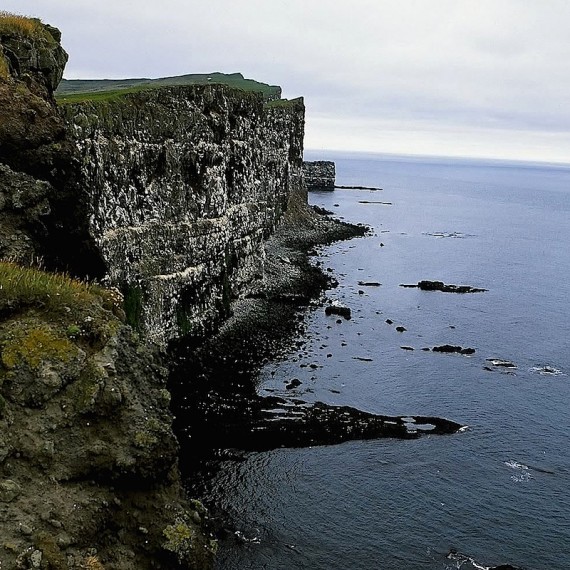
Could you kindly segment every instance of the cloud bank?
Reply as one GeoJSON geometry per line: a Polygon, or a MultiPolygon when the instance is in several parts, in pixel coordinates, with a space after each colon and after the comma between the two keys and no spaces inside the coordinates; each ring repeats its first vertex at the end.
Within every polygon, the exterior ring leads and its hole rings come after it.
{"type": "Polygon", "coordinates": [[[4,0],[4,9],[36,16],[62,29],[64,46],[70,54],[66,78],[160,77],[188,73],[241,72],[247,77],[282,86],[285,97],[304,96],[307,109],[307,148],[338,149],[570,162],[570,76],[567,63],[570,59],[570,3],[565,0],[398,0],[357,0],[338,2],[319,0],[191,0],[99,0],[95,2],[60,0],[4,0]]]}

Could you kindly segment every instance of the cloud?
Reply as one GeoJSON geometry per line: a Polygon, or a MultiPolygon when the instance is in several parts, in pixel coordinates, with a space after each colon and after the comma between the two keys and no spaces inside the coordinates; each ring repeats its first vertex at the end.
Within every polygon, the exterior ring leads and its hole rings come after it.
{"type": "MultiPolygon", "coordinates": [[[[37,15],[63,30],[63,42],[70,55],[66,78],[157,77],[195,72],[240,71],[247,77],[282,86],[285,97],[305,96],[307,106],[308,140],[323,140],[331,125],[353,125],[352,133],[363,132],[360,125],[390,123],[390,141],[380,138],[391,149],[397,136],[408,148],[424,147],[430,136],[442,153],[453,153],[458,147],[479,152],[485,129],[489,140],[500,131],[506,154],[516,149],[523,154],[560,154],[553,145],[561,143],[570,124],[570,75],[566,66],[570,58],[570,3],[565,0],[552,0],[540,3],[533,0],[355,0],[348,2],[321,0],[211,0],[204,2],[181,0],[99,0],[95,2],[60,0],[4,0],[5,9],[37,15]],[[546,147],[538,148],[527,133],[533,131],[546,147]]],[[[497,145],[486,145],[490,152],[498,152],[497,145]]],[[[358,144],[370,144],[368,136],[358,144]]]]}

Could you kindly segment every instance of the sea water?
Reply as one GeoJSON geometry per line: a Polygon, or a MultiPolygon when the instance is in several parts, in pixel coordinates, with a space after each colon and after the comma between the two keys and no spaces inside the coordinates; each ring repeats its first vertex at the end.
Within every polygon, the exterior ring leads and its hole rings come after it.
{"type": "Polygon", "coordinates": [[[535,570],[570,568],[570,166],[360,155],[306,153],[306,159],[334,159],[338,185],[379,187],[383,190],[340,189],[309,194],[309,202],[332,211],[337,218],[370,226],[371,234],[323,248],[315,259],[340,282],[326,296],[352,309],[352,320],[327,317],[322,306],[307,311],[301,347],[262,368],[258,393],[351,406],[377,414],[443,416],[467,426],[459,434],[411,440],[383,439],[301,449],[286,449],[245,455],[241,461],[222,461],[199,488],[202,500],[223,510],[234,530],[220,543],[217,570],[346,570],[428,570],[481,568],[506,563],[535,570]],[[426,279],[483,288],[485,292],[462,294],[434,292],[399,286],[426,279]],[[475,348],[472,356],[421,350],[444,344],[475,348]],[[303,382],[294,391],[284,388],[293,377],[303,382]]]}

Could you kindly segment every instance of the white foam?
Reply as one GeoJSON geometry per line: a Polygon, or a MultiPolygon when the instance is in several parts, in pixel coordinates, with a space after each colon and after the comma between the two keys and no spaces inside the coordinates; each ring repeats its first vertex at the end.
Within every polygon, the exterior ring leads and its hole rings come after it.
{"type": "Polygon", "coordinates": [[[518,472],[510,477],[514,482],[519,483],[526,482],[533,478],[533,476],[530,472],[530,468],[526,465],[513,460],[508,461],[504,462],[505,465],[518,472]]]}
{"type": "Polygon", "coordinates": [[[542,375],[554,376],[563,375],[567,375],[563,371],[553,366],[546,365],[544,366],[538,366],[530,368],[530,371],[542,375]]]}

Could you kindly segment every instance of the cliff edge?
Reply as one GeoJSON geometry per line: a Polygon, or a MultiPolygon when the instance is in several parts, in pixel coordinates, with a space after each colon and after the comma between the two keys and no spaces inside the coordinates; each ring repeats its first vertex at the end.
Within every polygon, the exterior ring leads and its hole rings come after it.
{"type": "Polygon", "coordinates": [[[27,266],[28,262],[43,256],[54,267],[59,260],[82,267],[73,254],[81,251],[90,261],[95,251],[85,218],[78,218],[66,226],[73,215],[87,212],[84,200],[70,196],[76,166],[75,151],[52,95],[68,57],[59,44],[59,31],[38,21],[2,13],[0,17],[0,272],[0,566],[6,569],[27,568],[76,569],[206,568],[211,564],[215,547],[206,530],[207,515],[199,503],[189,501],[182,490],[178,468],[178,444],[173,432],[163,355],[154,347],[141,344],[139,337],[125,321],[124,300],[120,292],[27,266]],[[79,236],[85,240],[66,247],[62,240],[66,233],[68,242],[79,236]]]}

